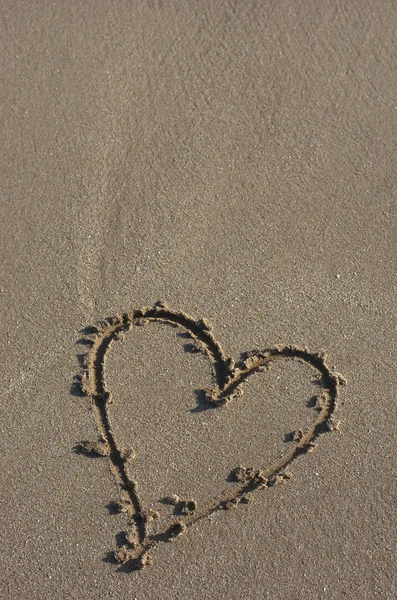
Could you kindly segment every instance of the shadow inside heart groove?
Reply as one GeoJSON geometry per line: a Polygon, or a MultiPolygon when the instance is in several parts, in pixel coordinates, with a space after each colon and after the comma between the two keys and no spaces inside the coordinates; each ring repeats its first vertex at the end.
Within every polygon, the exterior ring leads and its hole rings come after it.
{"type": "Polygon", "coordinates": [[[154,306],[112,318],[85,330],[90,348],[81,361],[84,368],[80,381],[83,394],[90,396],[99,434],[98,441],[81,443],[78,448],[86,454],[107,457],[120,491],[120,498],[109,506],[112,511],[124,512],[127,520],[126,532],[118,540],[118,549],[110,555],[125,570],[140,569],[151,561],[150,551],[161,541],[169,542],[186,532],[192,524],[218,510],[232,508],[249,501],[254,490],[269,487],[291,477],[286,469],[295,458],[312,450],[320,434],[337,429],[334,414],[339,386],[344,383],[343,377],[328,368],[324,353],[314,354],[295,346],[281,346],[244,354],[236,364],[224,354],[205,319],[197,321],[183,313],[170,310],[163,302],[154,306]],[[105,375],[105,362],[112,342],[124,336],[133,327],[137,327],[135,337],[134,364],[124,361],[119,351],[117,365],[124,378],[105,375]],[[160,324],[157,336],[148,341],[139,327],[153,322],[160,324]],[[244,411],[247,402],[255,415],[255,430],[245,421],[244,411]],[[154,345],[145,352],[145,343],[154,345]],[[195,478],[190,482],[187,473],[195,478]],[[240,399],[244,387],[244,400],[240,399]]]}

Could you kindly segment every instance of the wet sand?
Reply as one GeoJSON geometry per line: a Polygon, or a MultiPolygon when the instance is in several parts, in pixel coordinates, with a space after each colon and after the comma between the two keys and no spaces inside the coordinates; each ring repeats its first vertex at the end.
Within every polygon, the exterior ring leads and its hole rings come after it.
{"type": "Polygon", "coordinates": [[[396,393],[395,367],[396,167],[395,7],[389,2],[181,2],[3,2],[3,113],[0,298],[3,317],[0,466],[1,600],[231,599],[395,599],[396,393]],[[96,352],[95,340],[111,327],[120,325],[124,335],[96,352]],[[158,320],[153,313],[133,313],[162,299],[169,305],[158,320]],[[193,319],[169,326],[181,310],[193,319]],[[83,329],[105,321],[106,327],[96,331],[83,329]],[[281,353],[281,360],[263,354],[264,350],[281,353]]]}

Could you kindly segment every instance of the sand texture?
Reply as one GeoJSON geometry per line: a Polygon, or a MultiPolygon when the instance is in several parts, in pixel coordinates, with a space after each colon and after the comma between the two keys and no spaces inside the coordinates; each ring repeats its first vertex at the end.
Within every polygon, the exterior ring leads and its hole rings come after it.
{"type": "Polygon", "coordinates": [[[186,0],[6,2],[2,3],[2,179],[0,211],[1,301],[0,504],[0,600],[369,600],[397,598],[396,471],[396,268],[397,264],[396,175],[396,3],[385,1],[186,0]]]}

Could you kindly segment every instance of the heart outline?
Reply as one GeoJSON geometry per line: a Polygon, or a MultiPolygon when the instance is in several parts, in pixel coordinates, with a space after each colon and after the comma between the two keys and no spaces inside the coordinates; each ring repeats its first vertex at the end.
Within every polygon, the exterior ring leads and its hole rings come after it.
{"type": "Polygon", "coordinates": [[[219,509],[235,507],[251,492],[261,488],[268,488],[287,477],[285,470],[297,457],[312,450],[318,437],[323,433],[338,430],[338,424],[334,417],[340,386],[346,383],[342,375],[332,372],[326,362],[326,353],[310,353],[307,349],[292,345],[276,346],[267,350],[247,352],[238,363],[227,357],[212,333],[210,324],[204,319],[196,320],[183,312],[171,310],[164,302],[158,302],[152,307],[147,307],[113,317],[83,330],[88,337],[80,342],[89,344],[90,348],[82,360],[83,372],[77,377],[82,393],[90,399],[96,422],[100,442],[81,442],[77,447],[85,453],[109,457],[111,470],[120,489],[118,508],[127,514],[128,524],[124,542],[111,556],[126,570],[138,570],[152,562],[151,551],[162,541],[171,541],[187,531],[190,526],[219,509]],[[128,459],[118,444],[112,428],[109,408],[114,400],[106,384],[106,358],[113,342],[121,338],[135,325],[143,325],[149,322],[160,322],[184,329],[210,360],[216,385],[204,389],[209,407],[220,408],[242,393],[242,384],[254,373],[267,370],[275,360],[289,358],[305,363],[320,374],[323,390],[317,398],[318,415],[309,428],[298,436],[279,459],[273,461],[262,470],[249,469],[239,484],[211,499],[197,510],[187,513],[183,519],[175,519],[173,524],[161,534],[149,535],[148,524],[151,517],[150,510],[145,510],[138,493],[137,484],[129,475],[127,465],[128,459]]]}

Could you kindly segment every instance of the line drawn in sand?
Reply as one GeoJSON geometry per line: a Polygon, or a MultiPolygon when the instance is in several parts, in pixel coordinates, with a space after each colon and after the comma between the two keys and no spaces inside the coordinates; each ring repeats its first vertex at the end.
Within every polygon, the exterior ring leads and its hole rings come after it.
{"type": "Polygon", "coordinates": [[[195,523],[217,511],[235,508],[240,504],[250,503],[254,490],[265,489],[289,479],[291,475],[286,469],[298,457],[313,450],[320,435],[338,430],[340,423],[334,416],[340,387],[346,383],[343,376],[330,370],[327,364],[325,352],[310,353],[307,349],[292,345],[282,345],[260,351],[256,350],[244,353],[237,363],[226,356],[211,330],[211,326],[206,319],[196,320],[182,312],[172,310],[163,302],[158,302],[152,307],[147,307],[113,317],[83,330],[87,338],[79,341],[90,346],[87,353],[79,358],[83,368],[72,387],[76,390],[76,385],[84,395],[89,396],[97,427],[99,441],[84,441],[78,444],[78,451],[88,455],[106,457],[120,491],[119,500],[111,505],[114,511],[126,513],[127,527],[117,549],[109,554],[107,558],[118,564],[123,571],[139,570],[152,562],[152,550],[162,542],[171,542],[186,532],[195,523]],[[236,482],[234,486],[199,505],[193,500],[185,501],[175,495],[161,500],[176,507],[172,524],[160,533],[150,534],[150,524],[159,514],[144,505],[139,495],[137,482],[129,476],[127,464],[134,459],[134,449],[120,447],[113,431],[110,413],[113,397],[106,383],[105,360],[113,342],[122,338],[134,325],[144,325],[157,322],[180,328],[193,340],[192,348],[205,354],[212,364],[214,385],[203,390],[208,408],[221,409],[243,393],[243,384],[251,375],[269,370],[273,362],[279,360],[297,360],[309,366],[316,374],[321,384],[321,392],[316,396],[313,404],[316,410],[316,418],[308,429],[293,432],[290,445],[282,455],[262,469],[238,466],[229,474],[226,480],[236,482]]]}

